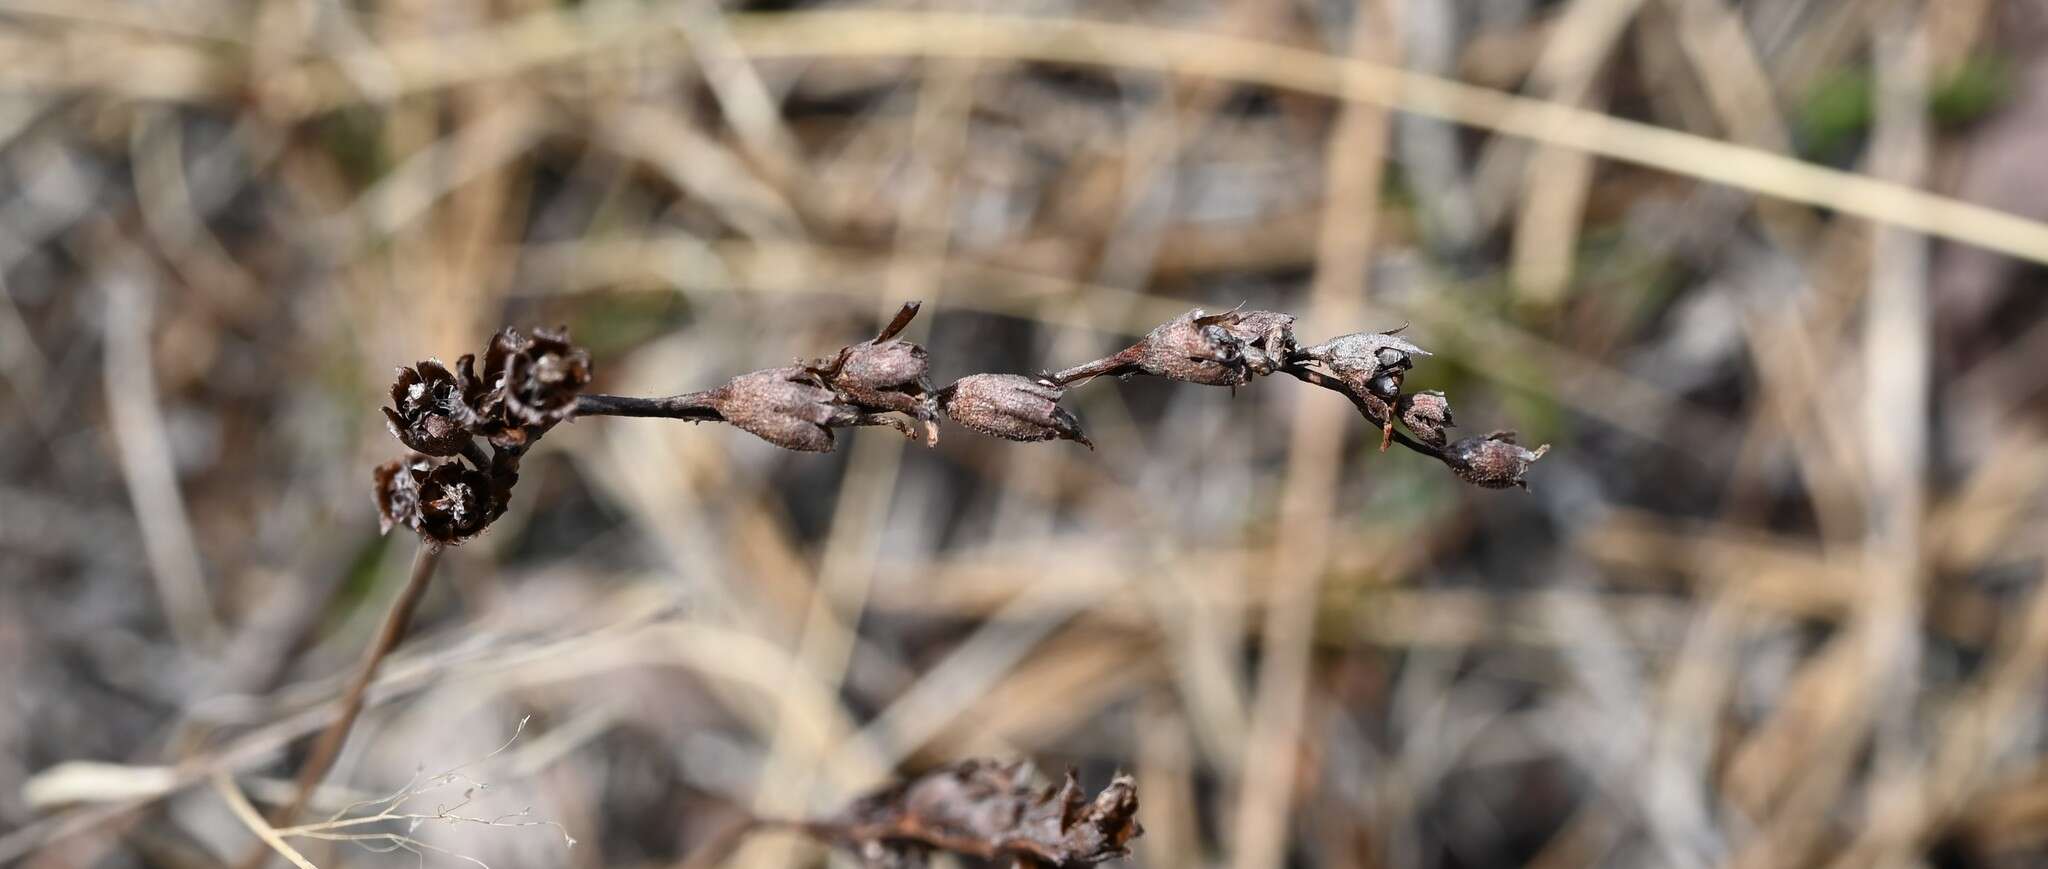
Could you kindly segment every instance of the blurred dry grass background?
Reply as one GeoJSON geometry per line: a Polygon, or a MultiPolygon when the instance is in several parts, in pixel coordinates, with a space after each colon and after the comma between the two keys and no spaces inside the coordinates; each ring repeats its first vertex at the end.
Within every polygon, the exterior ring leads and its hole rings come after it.
{"type": "MultiPolygon", "coordinates": [[[[1150,866],[2028,867],[2048,864],[2048,510],[2048,315],[2048,5],[2030,0],[1651,0],[945,4],[396,2],[0,1],[0,842],[0,865],[218,866],[251,841],[225,796],[272,802],[404,572],[412,543],[376,536],[367,469],[395,450],[376,411],[393,366],[476,348],[499,326],[566,323],[593,349],[604,391],[668,395],[861,338],[903,298],[927,300],[911,336],[931,347],[937,379],[1092,359],[1193,304],[1295,310],[1305,339],[1404,323],[1431,350],[1415,384],[1450,387],[1467,426],[1512,425],[1555,446],[1528,495],[1479,491],[1377,441],[1338,398],[1271,381],[1231,394],[1143,379],[1074,392],[1099,451],[951,436],[929,453],[886,431],[860,431],[829,457],[787,455],[734,431],[643,420],[583,420],[548,439],[499,527],[444,559],[442,580],[318,803],[329,810],[490,753],[529,715],[521,741],[472,770],[493,813],[526,807],[570,831],[429,824],[422,840],[495,866],[672,866],[747,808],[781,816],[825,809],[895,772],[980,753],[1076,764],[1092,787],[1120,767],[1139,776],[1146,833],[1132,863],[1150,866]]],[[[732,862],[761,868],[840,861],[788,836],[761,836],[732,862]]],[[[412,856],[300,842],[318,865],[406,865],[412,856]]]]}

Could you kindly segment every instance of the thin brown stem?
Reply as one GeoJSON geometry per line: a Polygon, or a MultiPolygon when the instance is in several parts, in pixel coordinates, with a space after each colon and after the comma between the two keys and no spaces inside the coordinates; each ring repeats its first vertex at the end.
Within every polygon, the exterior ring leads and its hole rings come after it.
{"type": "Polygon", "coordinates": [[[694,421],[720,421],[724,419],[711,403],[713,390],[659,398],[646,398],[601,394],[585,394],[577,397],[574,416],[605,416],[667,418],[694,421]]]}
{"type": "Polygon", "coordinates": [[[1095,361],[1071,367],[1058,372],[1044,375],[1039,379],[1062,388],[1102,376],[1120,376],[1138,372],[1139,347],[1132,347],[1095,361]]]}
{"type": "MultiPolygon", "coordinates": [[[[297,775],[292,799],[271,818],[272,827],[289,827],[309,801],[313,791],[329,771],[365,705],[366,695],[384,658],[403,640],[412,619],[429,586],[443,547],[435,542],[423,540],[414,560],[408,580],[388,610],[377,634],[365,652],[361,665],[345,691],[336,717],[320,735],[297,775]]],[[[272,852],[266,847],[257,847],[237,864],[242,869],[257,869],[272,852]]]]}

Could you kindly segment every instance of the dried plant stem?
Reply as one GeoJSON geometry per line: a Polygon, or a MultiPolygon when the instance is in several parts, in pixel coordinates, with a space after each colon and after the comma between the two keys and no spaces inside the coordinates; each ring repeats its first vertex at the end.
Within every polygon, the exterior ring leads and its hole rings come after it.
{"type": "MultiPolygon", "coordinates": [[[[273,827],[289,827],[310,799],[311,794],[330,769],[365,705],[367,691],[384,659],[402,641],[412,619],[429,586],[443,548],[438,542],[422,540],[407,581],[388,611],[378,633],[366,651],[360,667],[345,691],[336,717],[320,735],[295,778],[294,794],[290,802],[276,812],[271,821],[273,827]]],[[[270,849],[258,847],[238,862],[239,869],[257,869],[263,862],[270,849]]]]}
{"type": "Polygon", "coordinates": [[[612,416],[679,419],[695,421],[719,421],[722,417],[711,405],[711,390],[660,398],[646,398],[601,394],[585,394],[577,397],[574,416],[612,416]]]}
{"type": "MultiPolygon", "coordinates": [[[[238,819],[254,833],[265,847],[284,857],[299,869],[318,869],[318,867],[287,843],[275,828],[265,822],[225,770],[217,770],[211,778],[214,788],[221,795],[238,819]]],[[[256,853],[259,859],[262,853],[259,849],[256,853]]]]}
{"type": "MultiPolygon", "coordinates": [[[[1298,365],[1292,365],[1279,370],[1299,380],[1342,394],[1354,404],[1365,418],[1375,425],[1384,425],[1387,421],[1382,418],[1360,397],[1341,382],[1320,372],[1298,365]]],[[[1398,430],[1391,430],[1392,441],[1418,453],[1442,460],[1444,455],[1441,450],[1419,442],[1398,430]]]]}

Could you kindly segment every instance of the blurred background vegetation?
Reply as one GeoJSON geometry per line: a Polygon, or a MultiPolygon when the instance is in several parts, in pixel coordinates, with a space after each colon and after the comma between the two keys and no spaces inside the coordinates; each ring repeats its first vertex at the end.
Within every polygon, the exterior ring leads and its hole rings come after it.
{"type": "MultiPolygon", "coordinates": [[[[3,0],[0,11],[0,859],[0,865],[220,866],[251,843],[210,773],[272,804],[406,569],[414,542],[377,535],[368,469],[397,451],[377,411],[395,365],[475,351],[498,327],[565,324],[594,352],[601,391],[669,395],[864,338],[905,298],[926,301],[909,337],[930,346],[938,383],[976,371],[1034,372],[1097,357],[1193,305],[1295,311],[1304,340],[1396,326],[1433,351],[1409,384],[1450,390],[1467,435],[1507,426],[1554,447],[1525,493],[1480,491],[1379,440],[1338,397],[1279,381],[1230,392],[1143,379],[1078,388],[1069,400],[1099,449],[950,435],[930,452],[883,429],[851,432],[835,455],[789,455],[728,428],[602,418],[563,427],[530,458],[510,516],[454,553],[317,805],[324,813],[489,754],[531,717],[518,742],[473,768],[480,817],[527,808],[566,829],[431,823],[418,839],[498,868],[673,866],[748,808],[779,817],[825,810],[893,774],[977,754],[1077,765],[1092,790],[1120,768],[1138,775],[1146,833],[1130,863],[1149,866],[2035,867],[2048,862],[2048,510],[2048,316],[2048,5],[2034,0],[1429,0],[886,4],[476,0],[3,0]]],[[[791,836],[762,834],[731,861],[751,868],[840,862],[791,836]]],[[[319,866],[408,865],[412,855],[302,841],[319,866]]]]}

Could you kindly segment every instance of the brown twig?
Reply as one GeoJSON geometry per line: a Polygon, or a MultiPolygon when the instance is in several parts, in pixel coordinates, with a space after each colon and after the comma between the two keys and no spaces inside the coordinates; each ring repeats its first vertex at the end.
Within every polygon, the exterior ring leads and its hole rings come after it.
{"type": "MultiPolygon", "coordinates": [[[[335,718],[319,736],[297,775],[293,798],[270,818],[273,827],[289,827],[308,802],[313,791],[331,768],[363,708],[367,692],[383,660],[401,642],[428,587],[443,548],[439,543],[423,539],[415,558],[407,581],[388,611],[376,637],[366,651],[362,663],[346,690],[335,718]]],[[[237,863],[239,869],[257,869],[272,852],[269,848],[258,846],[237,863]]]]}
{"type": "MultiPolygon", "coordinates": [[[[1368,404],[1341,381],[1315,370],[1296,364],[1278,370],[1304,382],[1336,392],[1348,398],[1365,418],[1376,426],[1384,426],[1388,420],[1380,418],[1368,404]]],[[[1397,429],[1390,433],[1394,442],[1423,455],[1441,460],[1445,457],[1442,451],[1414,440],[1397,429]]]]}
{"type": "Polygon", "coordinates": [[[574,416],[610,416],[678,419],[692,421],[719,421],[723,417],[709,404],[709,391],[659,398],[647,398],[602,394],[587,394],[578,396],[574,411],[574,416]]]}

